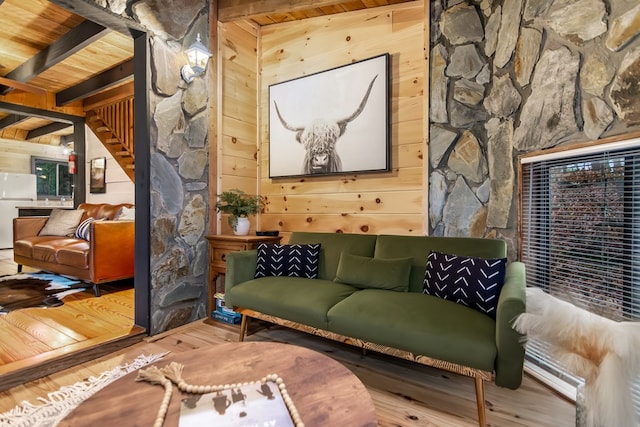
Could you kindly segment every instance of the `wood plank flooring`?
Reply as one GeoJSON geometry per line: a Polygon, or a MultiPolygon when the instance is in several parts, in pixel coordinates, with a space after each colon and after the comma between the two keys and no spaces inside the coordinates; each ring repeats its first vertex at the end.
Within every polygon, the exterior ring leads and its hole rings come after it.
{"type": "MultiPolygon", "coordinates": [[[[64,305],[53,308],[29,308],[14,311],[0,317],[0,391],[22,383],[67,368],[83,361],[90,360],[140,341],[144,336],[144,329],[134,325],[134,290],[130,281],[101,285],[102,297],[96,298],[91,288],[86,291],[70,295],[63,299],[64,305]]],[[[15,274],[18,266],[13,262],[11,250],[2,250],[0,254],[0,275],[15,274]]],[[[36,270],[26,267],[23,272],[31,272],[36,270]]]]}
{"type": "MultiPolygon", "coordinates": [[[[365,355],[356,348],[277,326],[262,324],[262,328],[254,329],[254,333],[247,337],[247,341],[273,341],[300,345],[326,354],[342,363],[356,375],[368,389],[375,406],[379,424],[383,427],[405,427],[477,426],[477,417],[473,381],[469,378],[371,352],[365,355]]],[[[39,380],[17,386],[0,394],[0,413],[5,412],[24,400],[37,404],[37,397],[42,397],[64,385],[69,385],[130,361],[140,354],[161,353],[166,351],[180,352],[230,341],[238,341],[238,328],[215,322],[208,323],[198,321],[156,336],[147,337],[144,341],[67,370],[52,374],[39,380]]],[[[558,427],[575,425],[575,406],[526,375],[523,385],[514,391],[497,387],[493,384],[486,384],[487,417],[489,426],[541,426],[558,427]]],[[[211,368],[215,370],[215,360],[211,360],[211,368]]]]}
{"type": "MultiPolygon", "coordinates": [[[[20,310],[0,318],[0,391],[0,414],[25,400],[39,405],[38,397],[46,398],[48,393],[94,376],[132,360],[140,354],[186,351],[238,339],[238,328],[215,322],[211,324],[199,321],[156,336],[143,338],[143,332],[133,327],[133,289],[108,290],[98,299],[91,292],[69,296],[62,307],[51,309],[34,309],[20,310]],[[100,324],[109,332],[102,334],[100,324]]],[[[247,340],[284,342],[304,346],[331,356],[345,365],[364,383],[374,402],[380,427],[476,426],[477,418],[473,381],[465,377],[371,352],[364,355],[358,349],[299,332],[263,323],[247,340]]],[[[487,417],[490,426],[523,426],[558,427],[575,425],[575,406],[525,374],[523,385],[516,391],[500,388],[490,383],[486,385],[487,417]]],[[[0,274],[13,274],[17,271],[9,251],[0,251],[0,274]]]]}

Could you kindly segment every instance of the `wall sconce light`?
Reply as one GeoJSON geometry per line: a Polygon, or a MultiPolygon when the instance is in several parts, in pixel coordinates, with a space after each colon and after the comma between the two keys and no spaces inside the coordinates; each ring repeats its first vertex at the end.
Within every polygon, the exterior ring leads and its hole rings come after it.
{"type": "Polygon", "coordinates": [[[200,33],[198,33],[196,41],[185,51],[188,59],[188,64],[185,64],[181,69],[181,75],[185,82],[190,83],[195,77],[203,74],[207,66],[208,60],[212,55],[206,47],[206,46],[201,43],[200,33]]]}

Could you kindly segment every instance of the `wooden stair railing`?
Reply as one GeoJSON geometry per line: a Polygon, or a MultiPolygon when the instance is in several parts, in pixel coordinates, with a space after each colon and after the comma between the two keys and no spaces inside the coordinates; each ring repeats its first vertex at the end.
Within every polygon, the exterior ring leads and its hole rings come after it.
{"type": "Polygon", "coordinates": [[[86,122],[89,127],[121,167],[132,182],[135,182],[135,163],[133,126],[134,122],[133,98],[127,98],[110,104],[101,106],[86,112],[86,122]]]}

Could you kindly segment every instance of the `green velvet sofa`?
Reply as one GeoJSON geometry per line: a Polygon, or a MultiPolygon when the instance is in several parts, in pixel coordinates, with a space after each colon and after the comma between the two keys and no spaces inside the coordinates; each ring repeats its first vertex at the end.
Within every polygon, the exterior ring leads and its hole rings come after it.
{"type": "Polygon", "coordinates": [[[317,279],[273,276],[254,278],[258,262],[256,250],[229,253],[226,260],[225,303],[243,315],[239,340],[244,340],[249,318],[256,318],[432,366],[469,376],[475,379],[479,424],[486,425],[484,394],[484,381],[493,381],[499,386],[515,389],[520,386],[523,373],[524,351],[519,334],[512,329],[512,321],[525,310],[525,267],[521,262],[507,263],[504,284],[500,292],[494,318],[462,304],[422,293],[427,257],[431,251],[481,258],[506,258],[505,241],[493,239],[328,233],[293,232],[287,244],[321,244],[317,279]],[[346,273],[357,285],[334,280],[338,274],[346,274],[340,264],[343,253],[359,257],[369,257],[375,260],[409,259],[408,288],[404,291],[381,289],[379,283],[369,289],[360,281],[368,277],[371,281],[389,280],[389,269],[368,270],[369,263],[351,264],[346,273]]]}

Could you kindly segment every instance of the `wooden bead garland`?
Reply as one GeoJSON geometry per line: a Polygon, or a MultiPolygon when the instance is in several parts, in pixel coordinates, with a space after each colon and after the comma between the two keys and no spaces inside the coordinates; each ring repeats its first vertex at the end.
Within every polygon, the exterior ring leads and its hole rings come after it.
{"type": "Polygon", "coordinates": [[[171,400],[172,390],[173,389],[171,380],[167,379],[161,370],[154,366],[148,368],[139,370],[136,381],[146,381],[152,384],[159,384],[164,387],[165,391],[156,419],[152,427],[162,427],[171,400]]]}
{"type": "Polygon", "coordinates": [[[219,385],[194,385],[186,383],[182,377],[183,365],[172,361],[170,364],[161,369],[154,366],[144,369],[139,370],[136,381],[146,381],[152,384],[162,385],[166,390],[153,427],[160,427],[163,425],[171,398],[172,390],[172,382],[176,385],[180,391],[192,394],[206,394],[231,388],[237,388],[254,383],[259,384],[263,384],[270,381],[277,385],[294,424],[297,427],[304,427],[304,424],[291,398],[288,393],[283,379],[278,374],[270,374],[264,377],[259,381],[219,385]]]}

